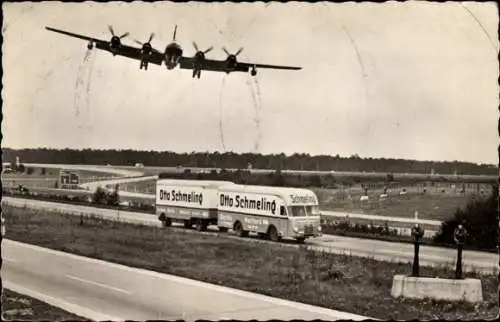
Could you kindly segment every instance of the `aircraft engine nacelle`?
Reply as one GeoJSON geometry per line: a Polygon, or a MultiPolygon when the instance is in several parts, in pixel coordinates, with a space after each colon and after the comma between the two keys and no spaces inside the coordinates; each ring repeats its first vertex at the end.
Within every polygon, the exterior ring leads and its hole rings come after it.
{"type": "Polygon", "coordinates": [[[90,50],[94,49],[93,48],[93,44],[94,43],[90,42],[87,44],[87,48],[90,50]]]}
{"type": "Polygon", "coordinates": [[[150,44],[148,43],[146,43],[146,45],[145,43],[141,49],[141,53],[143,57],[147,57],[151,55],[152,51],[152,48],[150,44]]]}
{"type": "Polygon", "coordinates": [[[115,36],[113,36],[110,42],[110,48],[114,50],[118,49],[121,45],[121,42],[119,37],[115,36]]]}

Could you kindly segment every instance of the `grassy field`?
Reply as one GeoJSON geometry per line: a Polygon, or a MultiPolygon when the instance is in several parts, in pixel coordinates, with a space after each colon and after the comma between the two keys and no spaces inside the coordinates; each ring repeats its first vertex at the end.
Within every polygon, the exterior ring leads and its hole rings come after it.
{"type": "Polygon", "coordinates": [[[88,321],[86,319],[63,310],[38,300],[22,294],[20,294],[4,288],[2,292],[2,320],[5,321],[62,321],[88,321]]]}
{"type": "MultiPolygon", "coordinates": [[[[423,301],[394,299],[390,294],[394,274],[408,274],[411,270],[410,265],[381,262],[369,259],[314,252],[271,244],[250,243],[246,241],[201,234],[194,234],[187,231],[149,227],[89,219],[81,226],[78,217],[53,214],[46,211],[4,207],[7,227],[6,237],[10,239],[136,267],[148,269],[272,296],[383,319],[461,319],[492,318],[498,314],[498,283],[495,275],[466,275],[482,279],[484,302],[476,305],[427,300],[423,301]]],[[[454,272],[444,269],[422,267],[420,272],[424,276],[451,277],[454,272]]]]}
{"type": "Polygon", "coordinates": [[[333,192],[323,189],[313,189],[317,194],[321,207],[326,210],[341,211],[374,215],[385,216],[404,217],[413,218],[416,210],[419,214],[419,218],[424,219],[443,221],[454,214],[457,209],[465,207],[471,196],[456,195],[452,193],[439,195],[433,194],[409,193],[405,195],[393,195],[381,200],[378,196],[370,196],[368,201],[361,202],[357,196],[351,198],[353,199],[336,197],[333,192]]]}

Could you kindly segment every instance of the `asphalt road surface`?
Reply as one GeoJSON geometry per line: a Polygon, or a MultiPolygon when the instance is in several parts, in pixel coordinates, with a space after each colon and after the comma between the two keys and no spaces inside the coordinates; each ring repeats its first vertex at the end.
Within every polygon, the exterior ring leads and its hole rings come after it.
{"type": "MultiPolygon", "coordinates": [[[[410,244],[331,235],[324,235],[319,238],[306,239],[306,245],[313,250],[364,257],[372,257],[379,260],[394,262],[412,262],[414,253],[413,246],[410,244]]],[[[41,208],[50,209],[59,212],[71,213],[76,215],[85,214],[97,214],[109,219],[133,223],[139,223],[154,226],[160,226],[160,222],[155,215],[135,212],[66,204],[27,199],[4,197],[2,203],[31,208],[41,208]]],[[[498,272],[498,254],[484,252],[464,250],[463,255],[463,271],[475,270],[479,272],[488,273],[498,272]]],[[[421,245],[419,255],[421,265],[434,266],[446,265],[451,268],[455,267],[457,250],[453,249],[421,245]]],[[[249,241],[254,240],[248,237],[249,241]]]]}
{"type": "Polygon", "coordinates": [[[277,319],[282,320],[300,319],[307,320],[319,319],[326,320],[348,319],[359,320],[367,319],[367,317],[297,303],[178,277],[87,258],[8,240],[2,240],[2,256],[4,263],[2,267],[2,280],[6,287],[46,301],[91,319],[100,320],[171,320],[183,319],[190,321],[201,319],[213,320],[226,319],[248,320],[252,319],[263,320],[277,319]]]}

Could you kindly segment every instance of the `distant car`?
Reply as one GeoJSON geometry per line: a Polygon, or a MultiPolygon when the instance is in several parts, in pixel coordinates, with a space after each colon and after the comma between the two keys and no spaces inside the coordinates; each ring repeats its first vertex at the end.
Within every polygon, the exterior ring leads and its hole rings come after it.
{"type": "Polygon", "coordinates": [[[142,163],[136,163],[135,166],[136,168],[140,168],[144,167],[144,164],[142,163]]]}
{"type": "Polygon", "coordinates": [[[29,193],[29,189],[28,189],[21,184],[19,184],[16,190],[19,192],[24,193],[29,193]]]}
{"type": "Polygon", "coordinates": [[[5,236],[6,231],[5,224],[5,220],[2,212],[1,221],[1,235],[2,237],[5,236]]]}

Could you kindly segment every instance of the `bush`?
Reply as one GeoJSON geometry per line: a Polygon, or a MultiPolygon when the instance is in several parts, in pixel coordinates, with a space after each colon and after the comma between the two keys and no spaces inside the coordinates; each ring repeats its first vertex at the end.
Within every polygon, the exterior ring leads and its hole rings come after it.
{"type": "Polygon", "coordinates": [[[102,188],[101,187],[97,187],[92,197],[92,203],[95,204],[106,204],[107,202],[107,195],[106,191],[102,188]]]}
{"type": "Polygon", "coordinates": [[[107,195],[107,204],[110,205],[115,206],[119,205],[119,195],[117,191],[113,191],[107,195]]]}
{"type": "Polygon", "coordinates": [[[485,199],[471,199],[464,210],[459,209],[455,212],[454,217],[447,220],[442,224],[440,232],[436,236],[434,241],[440,243],[455,244],[453,236],[455,228],[462,223],[469,233],[465,243],[479,249],[488,250],[495,249],[498,244],[498,197],[499,189],[497,184],[492,188],[492,195],[485,199]]]}

